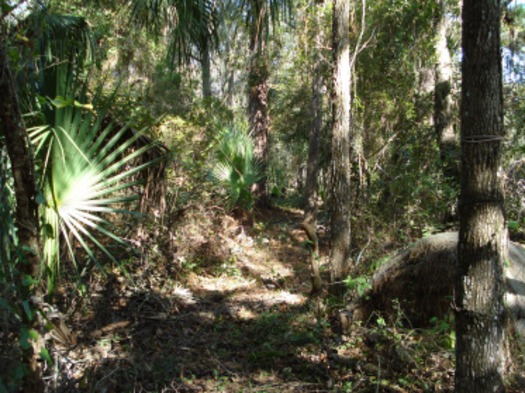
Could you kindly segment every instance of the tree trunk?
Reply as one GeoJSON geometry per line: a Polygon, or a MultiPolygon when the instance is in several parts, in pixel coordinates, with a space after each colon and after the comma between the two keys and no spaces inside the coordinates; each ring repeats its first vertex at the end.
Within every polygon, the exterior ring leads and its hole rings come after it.
{"type": "Polygon", "coordinates": [[[447,15],[447,8],[443,0],[439,2],[439,9],[435,18],[436,40],[435,49],[437,61],[435,67],[434,115],[434,124],[445,178],[455,184],[459,184],[459,148],[453,122],[453,115],[454,101],[451,93],[453,72],[451,56],[447,43],[449,22],[447,15]]]}
{"type": "Polygon", "coordinates": [[[211,57],[210,44],[208,38],[204,38],[203,42],[201,46],[201,65],[202,87],[202,94],[203,98],[208,98],[212,96],[211,81],[211,57]]]}
{"type": "Polygon", "coordinates": [[[348,274],[350,263],[351,210],[350,175],[351,171],[350,158],[350,119],[351,97],[351,76],[349,27],[350,15],[350,0],[333,0],[333,41],[332,45],[334,65],[333,84],[333,102],[332,157],[331,173],[332,180],[330,205],[331,209],[331,279],[335,293],[340,293],[343,287],[341,282],[348,274]]]}
{"type": "Polygon", "coordinates": [[[501,164],[501,148],[504,135],[503,123],[502,78],[500,47],[500,1],[484,0],[463,0],[463,35],[461,131],[462,146],[461,193],[459,205],[460,225],[458,252],[459,270],[456,285],[456,374],[455,378],[456,392],[504,392],[503,382],[505,363],[504,344],[505,340],[504,325],[506,315],[503,300],[504,285],[503,276],[503,265],[505,258],[505,227],[502,186],[498,178],[498,169],[501,164]]]}
{"type": "Polygon", "coordinates": [[[266,14],[266,8],[261,4],[255,8],[259,10],[254,22],[250,28],[250,59],[248,80],[249,96],[249,114],[250,134],[254,141],[254,155],[258,163],[261,177],[259,181],[254,185],[252,191],[258,205],[267,205],[267,192],[266,188],[267,178],[267,166],[269,145],[268,144],[268,129],[269,125],[268,104],[268,93],[269,89],[268,84],[269,71],[266,47],[266,33],[267,27],[265,22],[266,14]]]}
{"type": "Polygon", "coordinates": [[[324,86],[322,49],[324,41],[324,31],[321,22],[321,11],[324,1],[320,0],[316,5],[315,44],[315,51],[312,70],[312,97],[311,108],[312,122],[309,135],[309,140],[305,195],[304,220],[303,224],[305,228],[309,228],[310,233],[309,238],[312,243],[312,251],[310,257],[311,270],[312,292],[313,294],[320,292],[322,284],[319,268],[318,241],[316,233],[317,229],[317,213],[318,183],[320,155],[319,143],[322,126],[323,102],[323,97],[322,90],[324,86]]]}
{"type": "MultiPolygon", "coordinates": [[[[27,278],[38,279],[40,263],[38,241],[38,221],[36,197],[36,185],[33,167],[32,155],[27,143],[27,134],[21,114],[15,89],[13,76],[10,69],[5,46],[0,45],[0,90],[3,96],[0,102],[0,129],[5,139],[5,143],[11,163],[11,170],[14,181],[14,188],[16,200],[16,209],[15,214],[18,240],[25,260],[21,261],[18,266],[21,277],[19,285],[21,301],[28,301],[37,289],[25,283],[27,278]]],[[[24,391],[31,392],[39,392],[44,390],[41,378],[41,371],[38,361],[39,353],[30,345],[28,349],[23,349],[24,362],[28,367],[28,374],[25,380],[24,391]]],[[[30,318],[23,312],[24,324],[27,328],[36,328],[37,318],[30,318]]]]}

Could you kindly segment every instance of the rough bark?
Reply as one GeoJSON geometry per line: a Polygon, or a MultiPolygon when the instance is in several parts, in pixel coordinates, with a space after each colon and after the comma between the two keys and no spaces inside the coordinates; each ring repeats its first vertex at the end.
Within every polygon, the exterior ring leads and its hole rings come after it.
{"type": "Polygon", "coordinates": [[[311,225],[305,222],[301,223],[301,227],[305,232],[307,236],[310,243],[311,251],[310,256],[310,260],[311,274],[310,274],[312,286],[311,295],[317,295],[321,292],[322,288],[322,280],[320,271],[319,256],[319,245],[316,226],[311,225]]]}
{"type": "MultiPolygon", "coordinates": [[[[318,182],[320,159],[320,136],[322,127],[323,101],[323,96],[322,91],[324,86],[322,48],[324,40],[324,31],[321,25],[320,14],[320,10],[316,8],[316,18],[315,51],[312,70],[312,98],[311,107],[312,123],[310,128],[305,193],[304,221],[303,226],[310,229],[311,234],[305,229],[313,245],[312,252],[310,256],[312,287],[312,292],[317,293],[321,291],[322,282],[319,271],[318,248],[318,244],[316,232],[317,224],[317,214],[318,182]]],[[[315,6],[319,8],[323,6],[324,1],[322,0],[315,6]]]]}
{"type": "MultiPolygon", "coordinates": [[[[260,180],[253,187],[252,191],[258,205],[267,205],[267,192],[266,188],[267,178],[267,166],[269,146],[268,141],[269,132],[268,97],[269,88],[268,83],[269,71],[266,44],[266,34],[267,26],[265,21],[267,9],[261,4],[254,8],[258,11],[253,24],[250,27],[250,59],[248,81],[249,97],[249,114],[250,134],[254,141],[254,155],[258,163],[260,171],[260,180]]],[[[257,3],[261,3],[261,0],[256,0],[257,3]]]]}
{"type": "Polygon", "coordinates": [[[436,57],[435,74],[434,109],[434,123],[440,154],[444,177],[455,184],[459,184],[459,147],[453,121],[454,101],[452,94],[452,83],[453,71],[451,55],[447,44],[449,24],[450,23],[446,16],[447,12],[446,1],[439,1],[439,9],[435,18],[436,43],[435,48],[436,57]]]}
{"type": "Polygon", "coordinates": [[[504,284],[503,279],[503,266],[505,255],[505,227],[502,186],[498,176],[498,170],[501,164],[501,150],[504,133],[503,124],[502,76],[500,48],[500,0],[463,0],[463,25],[462,42],[463,48],[461,126],[461,192],[459,205],[460,223],[458,252],[459,270],[456,285],[456,370],[455,383],[457,392],[504,392],[503,382],[505,363],[504,345],[505,337],[504,331],[505,311],[503,301],[504,284]]]}
{"type": "Polygon", "coordinates": [[[331,279],[334,292],[339,292],[342,288],[341,282],[348,273],[350,265],[351,210],[350,176],[351,172],[350,157],[350,123],[351,89],[350,39],[350,2],[346,0],[333,0],[333,41],[332,45],[334,66],[333,79],[333,124],[332,129],[331,198],[330,204],[331,210],[331,279]]]}
{"type": "MultiPolygon", "coordinates": [[[[6,49],[4,45],[0,45],[0,91],[3,95],[0,101],[0,129],[5,139],[5,143],[11,163],[11,170],[13,178],[16,203],[15,217],[19,244],[23,250],[24,260],[18,265],[22,280],[19,284],[21,301],[28,301],[36,289],[24,283],[24,278],[28,276],[34,279],[38,278],[40,265],[38,239],[38,221],[36,197],[36,185],[33,167],[32,155],[27,143],[27,134],[21,114],[13,77],[10,67],[6,49]]],[[[43,391],[40,366],[38,362],[38,353],[31,347],[22,351],[24,360],[28,368],[28,374],[25,380],[24,391],[33,392],[43,391]]],[[[24,324],[29,328],[35,328],[36,318],[30,319],[23,312],[24,324]]]]}
{"type": "Polygon", "coordinates": [[[203,98],[208,98],[212,96],[211,81],[211,57],[210,44],[207,38],[205,38],[201,46],[201,66],[202,88],[202,94],[203,98]]]}

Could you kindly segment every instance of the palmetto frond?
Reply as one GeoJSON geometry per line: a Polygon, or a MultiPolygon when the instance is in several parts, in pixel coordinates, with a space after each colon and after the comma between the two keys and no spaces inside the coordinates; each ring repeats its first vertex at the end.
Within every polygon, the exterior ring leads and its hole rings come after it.
{"type": "Polygon", "coordinates": [[[35,128],[30,132],[43,165],[43,188],[46,201],[44,217],[44,255],[48,269],[53,278],[57,270],[59,259],[60,239],[64,239],[67,243],[72,260],[75,261],[75,254],[69,241],[71,234],[80,243],[90,257],[96,261],[95,254],[91,245],[96,245],[109,259],[118,262],[99,239],[99,235],[122,244],[123,240],[112,232],[112,225],[100,215],[107,214],[134,214],[126,209],[123,205],[139,197],[126,191],[139,183],[133,176],[138,172],[154,163],[149,162],[136,166],[131,165],[133,161],[148,150],[150,146],[130,149],[140,133],[136,134],[130,138],[126,126],[115,132],[112,125],[101,128],[101,122],[94,118],[93,113],[74,106],[56,109],[59,122],[49,126],[35,128]]]}
{"type": "Polygon", "coordinates": [[[35,15],[35,18],[39,19],[39,26],[41,30],[39,35],[40,39],[39,46],[46,62],[51,64],[59,59],[64,59],[66,54],[80,63],[81,66],[94,60],[94,43],[90,27],[85,18],[69,15],[55,14],[44,11],[35,15]]]}
{"type": "Polygon", "coordinates": [[[30,16],[37,20],[29,25],[37,27],[33,34],[38,38],[39,57],[35,67],[36,90],[40,97],[40,104],[44,117],[44,122],[30,129],[30,136],[35,149],[36,162],[40,176],[40,188],[44,194],[45,202],[42,207],[42,238],[44,242],[43,258],[51,285],[56,274],[59,270],[61,243],[65,242],[71,259],[76,264],[75,250],[72,239],[82,246],[91,259],[96,262],[99,250],[114,262],[119,263],[107,247],[108,242],[125,243],[115,232],[109,219],[118,214],[135,214],[126,208],[126,204],[139,197],[131,190],[139,183],[137,173],[153,164],[153,160],[136,165],[137,159],[150,149],[150,144],[134,144],[141,136],[141,132],[131,132],[127,126],[118,127],[103,121],[107,116],[112,97],[106,100],[107,104],[99,106],[101,88],[92,101],[96,109],[87,102],[86,64],[93,59],[93,43],[89,26],[83,18],[49,13],[46,8],[40,8],[30,16]]]}
{"type": "Polygon", "coordinates": [[[246,132],[235,130],[225,130],[219,134],[219,143],[216,155],[216,162],[213,169],[213,178],[227,190],[231,207],[236,206],[249,211],[253,205],[253,199],[250,187],[259,180],[259,172],[254,157],[253,141],[246,132]]]}
{"type": "Polygon", "coordinates": [[[18,74],[20,85],[25,88],[21,91],[25,109],[29,111],[34,111],[33,101],[36,94],[47,97],[56,97],[63,94],[68,83],[70,87],[73,78],[80,79],[87,70],[87,66],[94,62],[95,54],[95,44],[91,29],[86,19],[82,17],[49,13],[47,8],[38,5],[24,22],[27,26],[28,34],[39,56],[34,56],[33,51],[27,54],[28,60],[33,62],[32,66],[27,68],[27,73],[18,74]],[[64,68],[68,72],[62,71],[59,75],[56,71],[57,66],[64,68]]]}

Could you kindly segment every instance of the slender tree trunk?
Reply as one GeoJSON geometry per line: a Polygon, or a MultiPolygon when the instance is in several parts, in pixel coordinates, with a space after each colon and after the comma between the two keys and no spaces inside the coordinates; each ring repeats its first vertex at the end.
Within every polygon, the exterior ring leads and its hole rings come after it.
{"type": "Polygon", "coordinates": [[[331,213],[331,279],[335,293],[342,291],[342,286],[340,282],[347,276],[350,266],[351,206],[350,177],[351,173],[350,156],[350,119],[351,95],[350,32],[349,28],[350,14],[350,0],[333,0],[333,41],[332,45],[334,65],[333,78],[333,96],[332,163],[331,168],[332,174],[331,199],[330,203],[331,213]]]}
{"type": "Polygon", "coordinates": [[[323,103],[323,97],[322,90],[324,86],[322,49],[324,41],[324,31],[321,22],[321,11],[320,11],[325,1],[321,0],[317,2],[315,30],[316,34],[315,38],[314,63],[312,69],[312,98],[311,107],[312,123],[310,128],[305,195],[304,220],[303,223],[305,230],[310,233],[309,238],[312,243],[311,266],[312,292],[317,294],[321,289],[322,283],[319,270],[318,251],[318,241],[316,233],[317,227],[317,214],[318,180],[320,160],[320,153],[319,144],[322,127],[323,103]]]}
{"type": "Polygon", "coordinates": [[[440,0],[439,7],[435,18],[436,40],[435,49],[437,61],[435,67],[434,115],[434,122],[443,170],[446,179],[458,185],[459,180],[459,148],[453,122],[453,115],[454,101],[451,93],[452,87],[453,68],[450,51],[447,44],[449,21],[446,15],[447,13],[446,1],[440,0]]]}
{"type": "Polygon", "coordinates": [[[201,46],[201,57],[202,55],[201,64],[202,88],[202,94],[203,98],[208,98],[212,96],[211,81],[211,57],[210,44],[207,38],[205,38],[201,46]]]}
{"type": "MultiPolygon", "coordinates": [[[[316,29],[314,57],[312,71],[312,94],[311,111],[312,121],[309,134],[309,139],[307,169],[305,192],[304,222],[315,226],[317,223],[318,178],[320,161],[320,148],[319,144],[322,127],[323,107],[323,95],[322,91],[325,83],[323,73],[324,68],[322,54],[322,48],[324,40],[324,31],[321,25],[320,16],[320,11],[317,9],[316,22],[316,29]]],[[[318,2],[318,7],[322,7],[324,1],[318,2]]]]}
{"type": "Polygon", "coordinates": [[[354,112],[351,117],[352,121],[352,136],[351,145],[352,143],[351,151],[352,155],[351,156],[352,164],[355,169],[356,178],[353,184],[354,188],[354,194],[355,199],[353,205],[359,210],[366,206],[367,186],[367,181],[366,181],[368,169],[364,149],[364,139],[365,127],[363,117],[354,112]]]}
{"type": "MultiPolygon", "coordinates": [[[[258,163],[261,174],[261,178],[254,186],[252,191],[256,199],[258,205],[263,205],[267,204],[267,192],[266,188],[267,178],[267,167],[269,146],[268,141],[269,136],[268,93],[269,89],[268,84],[269,70],[266,46],[266,33],[267,27],[265,21],[267,9],[263,4],[259,4],[255,22],[251,25],[250,32],[250,58],[248,82],[249,94],[249,112],[250,134],[254,140],[254,155],[258,163]]],[[[255,0],[260,3],[262,0],[255,0]]]]}
{"type": "MultiPolygon", "coordinates": [[[[14,84],[13,76],[10,69],[5,46],[1,44],[0,49],[0,91],[2,95],[0,102],[0,130],[5,139],[5,143],[10,160],[16,200],[15,217],[19,244],[24,253],[24,260],[18,265],[21,278],[19,285],[21,301],[29,301],[37,289],[27,283],[26,278],[37,279],[39,275],[38,221],[36,197],[36,184],[33,169],[32,155],[27,143],[27,134],[21,114],[14,84]]],[[[27,349],[23,348],[24,361],[28,368],[28,374],[25,380],[24,391],[31,392],[39,392],[43,390],[40,367],[38,361],[39,353],[30,345],[27,349]]],[[[37,318],[28,318],[27,313],[23,313],[24,325],[29,328],[36,328],[37,318]]]]}
{"type": "Polygon", "coordinates": [[[463,0],[463,45],[461,131],[462,148],[461,191],[459,208],[460,224],[458,253],[459,271],[456,287],[456,374],[455,378],[456,392],[504,392],[503,382],[505,363],[504,343],[505,339],[504,329],[506,316],[503,300],[504,285],[503,272],[506,233],[503,206],[504,200],[501,183],[498,177],[498,170],[501,164],[501,149],[504,135],[503,122],[502,77],[500,46],[500,0],[463,0]]]}

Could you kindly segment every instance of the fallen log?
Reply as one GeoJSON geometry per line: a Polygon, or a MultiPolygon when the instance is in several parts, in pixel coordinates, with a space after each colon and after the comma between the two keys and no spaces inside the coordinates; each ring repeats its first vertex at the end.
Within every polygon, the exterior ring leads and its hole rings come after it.
{"type": "MultiPolygon", "coordinates": [[[[377,312],[384,316],[391,316],[402,311],[404,318],[414,327],[427,327],[433,317],[445,318],[452,309],[454,294],[454,284],[457,271],[457,251],[458,235],[456,231],[429,236],[418,241],[406,250],[396,255],[380,268],[371,278],[371,288],[347,307],[339,316],[343,330],[347,328],[352,320],[368,321],[373,313],[377,312]]],[[[509,242],[509,260],[505,267],[506,290],[505,299],[509,311],[513,318],[515,330],[525,338],[525,248],[518,244],[509,242]]]]}

